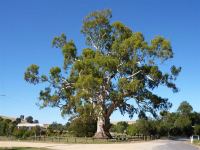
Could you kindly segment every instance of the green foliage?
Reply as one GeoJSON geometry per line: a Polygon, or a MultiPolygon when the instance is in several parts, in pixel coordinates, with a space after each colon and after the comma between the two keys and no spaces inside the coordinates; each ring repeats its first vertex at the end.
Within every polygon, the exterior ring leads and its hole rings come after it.
{"type": "Polygon", "coordinates": [[[122,122],[118,122],[115,126],[114,124],[112,128],[114,129],[111,129],[115,132],[120,133],[125,133],[127,129],[128,125],[128,123],[127,122],[121,121],[122,122]]]}
{"type": "MultiPolygon", "coordinates": [[[[17,138],[26,138],[32,136],[36,134],[36,135],[40,135],[41,134],[40,130],[41,131],[40,127],[36,126],[36,127],[30,130],[24,127],[25,128],[22,128],[18,129],[17,124],[18,124],[22,121],[21,120],[20,118],[16,118],[16,120],[14,121],[8,119],[4,119],[0,117],[0,136],[15,136],[17,138]]],[[[26,118],[27,122],[32,123],[33,123],[33,117],[29,116],[26,118]]],[[[35,120],[35,122],[38,122],[38,120],[35,120]]]]}
{"type": "Polygon", "coordinates": [[[194,126],[200,124],[200,113],[194,112],[192,112],[189,116],[191,120],[192,124],[192,126],[194,126]]]}
{"type": "Polygon", "coordinates": [[[21,139],[21,138],[26,139],[28,137],[30,137],[36,135],[41,135],[35,132],[35,129],[29,130],[26,128],[21,128],[19,129],[15,128],[15,131],[14,129],[13,134],[16,138],[21,139]]]}
{"type": "Polygon", "coordinates": [[[195,135],[200,135],[200,125],[195,125],[194,130],[195,135]]]}
{"type": "MultiPolygon", "coordinates": [[[[200,117],[199,119],[200,113],[195,112],[192,112],[192,107],[188,102],[186,106],[190,106],[185,108],[189,108],[191,109],[186,109],[187,111],[183,111],[185,110],[184,108],[182,111],[178,110],[175,112],[169,113],[171,112],[164,111],[160,112],[160,117],[156,119],[158,120],[151,119],[147,117],[143,117],[143,113],[140,114],[139,120],[135,121],[137,122],[132,125],[129,125],[127,129],[127,133],[132,136],[135,135],[139,134],[150,135],[169,136],[185,136],[189,137],[193,134],[200,134],[199,129],[200,129],[199,125],[200,117]]],[[[179,108],[183,108],[182,107],[185,102],[182,102],[179,108]]]]}
{"type": "Polygon", "coordinates": [[[139,134],[139,130],[136,124],[132,124],[128,126],[127,130],[127,134],[131,136],[133,136],[139,134]]]}
{"type": "Polygon", "coordinates": [[[21,123],[21,119],[20,118],[16,118],[16,122],[17,124],[21,123]]]}
{"type": "Polygon", "coordinates": [[[185,117],[181,116],[177,118],[174,124],[174,126],[180,130],[183,135],[187,135],[188,136],[192,135],[193,131],[193,129],[191,125],[191,121],[189,117],[185,116],[183,116],[185,117]]]}
{"type": "Polygon", "coordinates": [[[183,101],[178,108],[178,110],[177,110],[180,114],[184,116],[184,115],[189,116],[190,114],[193,110],[192,106],[186,101],[183,101]]]}
{"type": "Polygon", "coordinates": [[[71,134],[77,137],[89,137],[93,136],[97,128],[97,120],[92,105],[84,105],[86,106],[79,107],[77,110],[77,112],[80,114],[71,118],[71,123],[70,121],[68,129],[71,134]]]}
{"type": "Polygon", "coordinates": [[[23,138],[27,130],[28,129],[22,128],[24,129],[15,129],[13,135],[17,138],[23,138]]]}
{"type": "Polygon", "coordinates": [[[139,134],[148,135],[154,135],[156,132],[156,126],[155,126],[153,121],[148,120],[144,119],[141,119],[137,121],[136,124],[136,125],[138,129],[139,134]]]}
{"type": "Polygon", "coordinates": [[[54,122],[48,126],[47,131],[49,135],[53,135],[56,134],[60,135],[66,130],[68,129],[63,125],[55,122],[54,122]]]}
{"type": "MultiPolygon", "coordinates": [[[[39,67],[36,65],[32,65],[28,67],[24,75],[24,79],[28,82],[33,84],[44,83],[46,86],[44,90],[41,90],[39,98],[41,107],[59,107],[62,115],[73,114],[79,114],[78,109],[87,105],[91,105],[95,108],[94,115],[100,117],[104,117],[104,120],[109,120],[110,117],[114,110],[118,109],[123,114],[128,113],[131,119],[135,113],[142,111],[152,113],[156,118],[156,112],[160,110],[167,110],[172,106],[168,99],[160,96],[154,93],[154,89],[160,86],[165,86],[177,93],[178,89],[174,82],[182,68],[177,68],[173,65],[168,72],[162,70],[161,64],[171,58],[173,58],[173,51],[170,42],[163,37],[157,36],[150,41],[152,42],[146,41],[142,33],[133,31],[122,23],[120,22],[115,22],[111,23],[112,14],[110,10],[94,11],[84,18],[81,32],[82,32],[85,37],[87,47],[81,51],[80,55],[77,55],[77,50],[75,44],[72,40],[67,40],[66,34],[62,34],[54,38],[52,44],[55,47],[60,49],[63,55],[64,61],[62,70],[58,67],[51,67],[49,76],[39,74],[39,67]],[[134,101],[138,105],[132,105],[133,103],[127,103],[128,99],[134,101]],[[67,73],[67,75],[61,74],[63,73],[67,73]]],[[[106,122],[108,121],[104,121],[107,128],[106,122]]]]}
{"type": "Polygon", "coordinates": [[[27,118],[26,116],[26,121],[29,123],[33,123],[33,117],[32,116],[28,116],[27,118]]]}
{"type": "Polygon", "coordinates": [[[12,120],[6,119],[4,119],[0,117],[0,136],[7,136],[12,135],[13,131],[16,126],[16,123],[11,121],[12,120]]]}
{"type": "Polygon", "coordinates": [[[30,65],[27,69],[27,70],[24,75],[24,79],[28,82],[34,84],[40,83],[39,82],[39,77],[38,79],[39,70],[39,66],[38,66],[34,64],[30,65]]]}
{"type": "Polygon", "coordinates": [[[101,11],[96,11],[91,13],[83,19],[83,24],[81,32],[85,35],[87,44],[91,46],[94,46],[95,44],[96,49],[100,50],[108,47],[111,41],[111,31],[112,29],[110,23],[110,19],[112,16],[111,10],[105,10],[101,11]]]}
{"type": "Polygon", "coordinates": [[[95,125],[97,124],[96,120],[92,119],[94,118],[89,118],[85,119],[87,118],[84,119],[80,117],[73,119],[70,124],[69,128],[68,128],[70,133],[76,137],[92,137],[96,131],[97,126],[95,125]]]}
{"type": "Polygon", "coordinates": [[[190,117],[185,117],[181,116],[177,118],[174,124],[176,128],[177,127],[181,129],[184,129],[186,127],[191,126],[191,122],[189,118],[190,117]]]}

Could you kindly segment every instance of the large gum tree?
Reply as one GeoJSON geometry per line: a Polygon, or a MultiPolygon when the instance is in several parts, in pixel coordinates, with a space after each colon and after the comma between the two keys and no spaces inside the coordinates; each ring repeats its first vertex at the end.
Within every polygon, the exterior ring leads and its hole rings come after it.
{"type": "MultiPolygon", "coordinates": [[[[59,107],[61,111],[62,115],[79,115],[80,112],[87,108],[87,111],[91,110],[91,115],[97,119],[97,130],[95,136],[97,138],[112,138],[109,132],[110,124],[110,117],[115,110],[119,110],[123,116],[127,112],[131,118],[134,114],[148,112],[156,116],[156,112],[160,110],[166,110],[170,108],[171,104],[167,98],[162,98],[153,92],[157,87],[164,86],[169,88],[176,92],[177,92],[177,88],[174,82],[176,79],[181,69],[171,65],[168,72],[162,70],[162,64],[173,57],[173,52],[169,41],[160,36],[157,36],[150,41],[146,41],[142,33],[133,31],[122,23],[118,21],[111,23],[112,14],[110,10],[94,11],[84,18],[81,32],[84,36],[86,41],[86,48],[82,50],[80,55],[77,55],[77,49],[74,42],[71,40],[67,40],[65,34],[55,37],[52,42],[53,46],[61,50],[64,60],[63,67],[52,67],[48,75],[39,74],[39,66],[33,64],[28,67],[25,73],[24,77],[26,81],[35,85],[43,82],[46,87],[39,94],[39,99],[41,107],[59,107]]],[[[163,70],[167,70],[165,66],[163,70]]]]}

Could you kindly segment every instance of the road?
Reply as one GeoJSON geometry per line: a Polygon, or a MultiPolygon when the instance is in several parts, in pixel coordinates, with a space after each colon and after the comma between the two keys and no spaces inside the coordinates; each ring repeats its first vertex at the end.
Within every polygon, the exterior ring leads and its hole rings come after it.
{"type": "Polygon", "coordinates": [[[178,141],[168,140],[165,140],[161,141],[157,141],[164,144],[159,145],[154,148],[154,150],[200,150],[200,148],[198,148],[194,146],[192,146],[189,142],[185,141],[178,141]]]}
{"type": "Polygon", "coordinates": [[[121,144],[63,144],[43,143],[23,142],[17,142],[9,141],[11,142],[0,141],[0,147],[29,147],[48,148],[54,150],[93,150],[91,149],[100,150],[200,150],[200,149],[191,145],[185,141],[181,141],[161,140],[157,140],[155,141],[144,142],[121,144]]]}

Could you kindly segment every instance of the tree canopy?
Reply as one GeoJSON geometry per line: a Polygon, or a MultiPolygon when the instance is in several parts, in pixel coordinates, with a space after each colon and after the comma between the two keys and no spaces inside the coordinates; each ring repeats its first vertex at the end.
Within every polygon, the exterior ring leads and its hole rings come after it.
{"type": "Polygon", "coordinates": [[[173,58],[173,52],[172,47],[169,41],[163,37],[157,36],[150,41],[146,41],[142,33],[134,31],[119,21],[115,22],[111,22],[112,14],[110,10],[94,11],[84,18],[81,32],[84,36],[86,41],[86,47],[81,51],[80,55],[78,55],[76,46],[74,41],[67,39],[66,35],[62,34],[54,38],[52,43],[53,47],[60,49],[62,53],[64,62],[62,68],[56,66],[51,68],[48,76],[43,74],[39,73],[39,66],[34,64],[30,65],[25,72],[24,78],[26,81],[35,85],[41,83],[45,83],[46,87],[40,91],[39,96],[41,107],[59,107],[61,111],[62,115],[71,114],[79,114],[80,109],[90,106],[94,117],[98,118],[96,137],[110,137],[109,131],[109,119],[112,113],[118,109],[123,116],[127,112],[131,119],[134,114],[142,112],[149,112],[155,116],[158,110],[168,110],[172,105],[167,98],[163,98],[152,91],[160,86],[166,86],[175,92],[179,91],[174,82],[182,68],[173,66],[170,67],[168,72],[163,71],[161,65],[169,59],[173,58]]]}
{"type": "Polygon", "coordinates": [[[193,110],[192,106],[186,101],[183,101],[180,105],[177,110],[181,115],[186,115],[187,116],[191,114],[193,110]]]}

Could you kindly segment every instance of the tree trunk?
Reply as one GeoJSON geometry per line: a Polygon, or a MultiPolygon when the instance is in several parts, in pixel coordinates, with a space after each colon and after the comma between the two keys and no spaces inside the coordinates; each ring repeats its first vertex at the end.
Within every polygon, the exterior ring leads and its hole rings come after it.
{"type": "Polygon", "coordinates": [[[98,117],[97,124],[97,130],[94,136],[94,138],[99,138],[103,139],[108,138],[112,138],[111,134],[109,132],[109,127],[110,123],[109,119],[110,118],[106,119],[105,118],[101,116],[102,117],[98,117]]]}

